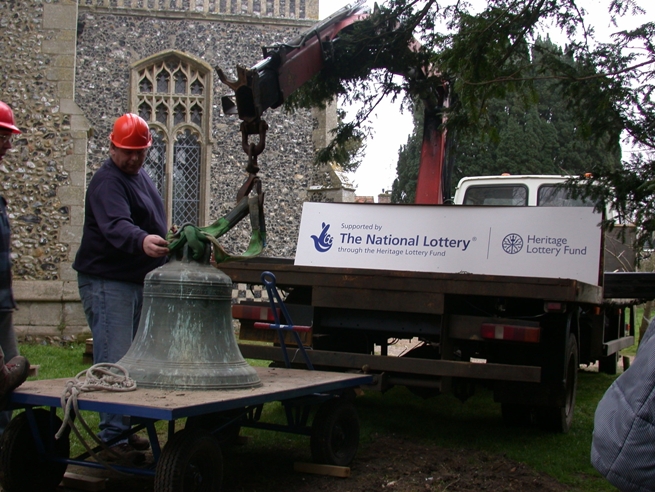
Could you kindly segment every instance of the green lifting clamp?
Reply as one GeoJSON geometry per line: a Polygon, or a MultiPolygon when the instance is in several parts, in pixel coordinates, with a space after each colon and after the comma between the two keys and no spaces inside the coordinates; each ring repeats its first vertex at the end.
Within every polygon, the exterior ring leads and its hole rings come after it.
{"type": "Polygon", "coordinates": [[[180,254],[187,243],[193,259],[197,261],[202,260],[207,242],[212,244],[214,260],[218,263],[240,260],[259,255],[266,245],[266,232],[263,205],[265,192],[263,192],[260,178],[256,175],[259,170],[257,163],[257,156],[265,149],[265,136],[268,126],[265,121],[259,120],[251,123],[242,122],[241,129],[244,150],[248,155],[248,165],[246,169],[249,175],[237,194],[237,205],[227,214],[208,226],[204,227],[199,227],[192,224],[185,224],[178,229],[171,229],[167,235],[169,246],[170,254],[180,254]],[[232,255],[226,252],[217,240],[229,231],[249,214],[252,232],[248,248],[242,255],[232,255]],[[248,144],[248,135],[259,133],[260,139],[258,145],[252,143],[248,144]],[[250,195],[254,188],[255,193],[250,195]]]}

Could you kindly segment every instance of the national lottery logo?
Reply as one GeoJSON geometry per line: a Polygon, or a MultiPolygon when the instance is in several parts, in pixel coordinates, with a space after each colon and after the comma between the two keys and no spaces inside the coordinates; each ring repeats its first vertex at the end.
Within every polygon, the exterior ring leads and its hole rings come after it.
{"type": "Polygon", "coordinates": [[[522,238],[520,235],[513,233],[506,235],[502,242],[502,247],[505,252],[509,254],[515,254],[521,251],[523,247],[524,243],[522,238]]]}
{"type": "Polygon", "coordinates": [[[314,246],[317,251],[321,253],[327,252],[331,249],[333,242],[333,238],[328,232],[330,225],[323,222],[321,231],[320,236],[310,235],[314,242],[314,246]]]}

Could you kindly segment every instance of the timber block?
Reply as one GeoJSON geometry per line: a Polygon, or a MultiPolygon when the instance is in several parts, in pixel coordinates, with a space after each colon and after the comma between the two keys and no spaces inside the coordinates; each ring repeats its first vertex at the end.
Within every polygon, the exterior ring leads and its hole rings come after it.
{"type": "Polygon", "coordinates": [[[104,478],[87,476],[74,473],[66,472],[62,480],[61,485],[65,487],[81,490],[92,492],[98,491],[102,491],[106,489],[106,479],[104,478]]]}
{"type": "Polygon", "coordinates": [[[243,446],[251,444],[253,440],[252,436],[249,436],[239,435],[235,441],[234,445],[243,446]]]}
{"type": "Polygon", "coordinates": [[[37,376],[39,371],[40,365],[31,365],[31,363],[28,372],[28,377],[37,376]]]}
{"type": "Polygon", "coordinates": [[[349,477],[351,473],[350,467],[337,466],[331,465],[311,463],[295,462],[294,465],[294,471],[305,473],[309,473],[330,476],[345,478],[349,477]]]}
{"type": "Polygon", "coordinates": [[[93,338],[89,338],[85,340],[85,350],[83,354],[83,363],[86,364],[92,365],[93,363],[93,338]]]}

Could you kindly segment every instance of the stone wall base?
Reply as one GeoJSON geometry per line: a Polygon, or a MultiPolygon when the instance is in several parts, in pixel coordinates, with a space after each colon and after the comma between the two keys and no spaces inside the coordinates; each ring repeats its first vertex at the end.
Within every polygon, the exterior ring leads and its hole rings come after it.
{"type": "Polygon", "coordinates": [[[90,333],[78,294],[77,282],[67,281],[14,281],[13,285],[14,293],[18,308],[14,313],[13,320],[17,336],[21,340],[31,337],[58,336],[70,340],[83,340],[89,337],[90,333]]]}
{"type": "MultiPolygon", "coordinates": [[[[15,297],[18,307],[13,316],[14,327],[19,341],[32,341],[39,338],[50,337],[57,337],[67,341],[83,342],[92,336],[85,317],[79,295],[76,281],[14,281],[13,285],[15,297]]],[[[247,300],[264,299],[268,298],[260,286],[255,286],[251,289],[244,284],[234,284],[232,303],[247,300]]],[[[238,329],[238,322],[234,324],[238,329]]]]}

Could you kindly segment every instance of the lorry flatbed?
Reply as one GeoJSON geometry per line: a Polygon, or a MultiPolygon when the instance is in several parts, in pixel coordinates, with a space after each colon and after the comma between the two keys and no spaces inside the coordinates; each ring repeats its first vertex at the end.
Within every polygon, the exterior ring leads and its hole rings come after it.
{"type": "MultiPolygon", "coordinates": [[[[464,400],[472,394],[475,384],[491,387],[507,421],[536,421],[546,429],[567,432],[572,422],[579,365],[598,362],[601,372],[616,374],[619,351],[634,344],[635,308],[641,290],[649,295],[655,291],[655,275],[600,273],[599,285],[607,280],[608,288],[569,278],[372,269],[295,265],[292,258],[259,257],[244,261],[220,264],[219,268],[237,284],[262,285],[262,272],[271,272],[275,277],[277,286],[287,293],[285,304],[294,323],[312,327],[305,335],[304,344],[313,347],[307,353],[313,365],[321,369],[362,372],[374,374],[376,388],[383,392],[396,385],[403,385],[424,398],[449,392],[464,400]],[[389,354],[389,347],[401,339],[418,341],[398,357],[389,354]]],[[[272,314],[265,299],[254,298],[232,305],[233,318],[240,320],[239,347],[244,357],[279,362],[283,360],[278,346],[252,342],[276,342],[270,335],[257,333],[255,323],[268,320],[272,314]]],[[[294,356],[293,348],[288,348],[288,359],[294,356]]]]}
{"type": "Polygon", "coordinates": [[[465,272],[455,273],[444,273],[299,266],[294,265],[293,259],[261,257],[244,261],[221,264],[219,268],[237,283],[259,284],[262,271],[271,270],[275,274],[279,288],[312,286],[312,305],[326,307],[354,307],[360,309],[364,306],[389,311],[401,308],[404,302],[412,302],[410,310],[438,314],[443,312],[443,298],[444,294],[463,295],[492,295],[497,296],[548,299],[558,301],[597,304],[602,302],[604,292],[601,287],[566,278],[543,278],[473,274],[465,272]],[[355,295],[350,289],[358,290],[355,295]]]}

